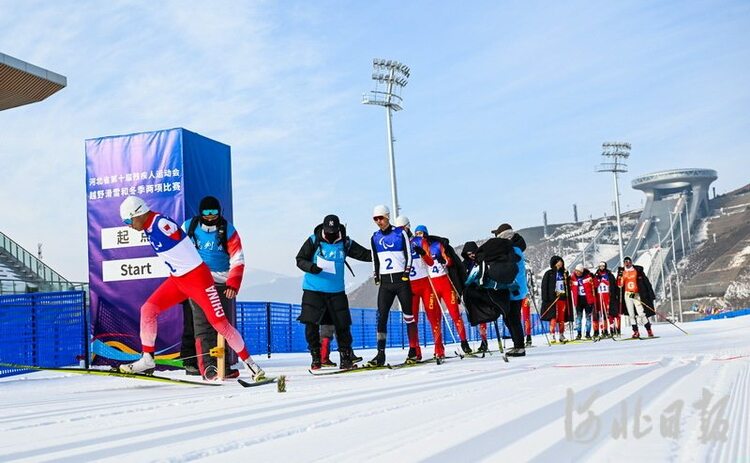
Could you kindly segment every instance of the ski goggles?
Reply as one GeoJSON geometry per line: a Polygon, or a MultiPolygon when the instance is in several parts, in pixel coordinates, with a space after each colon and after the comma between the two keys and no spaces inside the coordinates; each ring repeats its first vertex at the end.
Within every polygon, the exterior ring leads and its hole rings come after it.
{"type": "Polygon", "coordinates": [[[202,215],[205,216],[217,215],[219,214],[219,210],[217,209],[203,209],[202,211],[202,215]]]}
{"type": "Polygon", "coordinates": [[[377,216],[373,217],[373,219],[376,223],[377,222],[385,219],[385,217],[384,216],[377,216]]]}
{"type": "Polygon", "coordinates": [[[127,225],[132,225],[132,218],[126,218],[128,219],[123,219],[123,223],[127,225]]]}

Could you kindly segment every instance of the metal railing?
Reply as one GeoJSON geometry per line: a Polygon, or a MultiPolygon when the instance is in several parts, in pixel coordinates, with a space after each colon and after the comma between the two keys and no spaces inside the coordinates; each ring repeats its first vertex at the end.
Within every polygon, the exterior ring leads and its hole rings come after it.
{"type": "Polygon", "coordinates": [[[68,282],[65,278],[45,264],[35,256],[19,245],[5,234],[0,231],[0,249],[19,262],[26,268],[32,272],[41,280],[52,283],[59,283],[68,282]]]}

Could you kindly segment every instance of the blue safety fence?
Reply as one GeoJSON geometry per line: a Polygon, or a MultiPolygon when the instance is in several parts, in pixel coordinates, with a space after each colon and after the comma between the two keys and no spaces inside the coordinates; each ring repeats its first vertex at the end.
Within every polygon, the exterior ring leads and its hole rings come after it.
{"type": "MultiPolygon", "coordinates": [[[[0,296],[0,363],[8,363],[52,367],[76,365],[89,359],[90,332],[87,316],[86,295],[81,290],[51,293],[36,293],[0,296]]],[[[301,310],[301,305],[270,302],[237,302],[236,325],[243,336],[252,354],[308,352],[304,332],[305,326],[296,320],[301,310]]],[[[351,328],[354,349],[376,348],[376,309],[352,308],[351,312],[353,324],[351,328]]],[[[387,347],[408,347],[406,328],[400,312],[394,310],[389,314],[387,347]]],[[[434,344],[431,326],[422,311],[418,323],[420,344],[424,346],[434,344]]],[[[452,321],[442,320],[442,338],[446,344],[454,342],[459,336],[452,321]]],[[[532,334],[540,334],[547,330],[547,322],[540,323],[538,315],[532,314],[532,334]]],[[[469,341],[476,342],[480,340],[479,328],[470,326],[462,313],[469,341]]],[[[23,373],[25,371],[6,367],[0,367],[0,377],[23,373]]],[[[496,339],[493,324],[488,324],[487,334],[489,339],[496,339]]],[[[501,336],[506,338],[510,335],[500,320],[501,336]]]]}
{"type": "Polygon", "coordinates": [[[745,309],[731,311],[710,315],[700,319],[696,320],[697,321],[713,320],[717,319],[734,318],[736,317],[750,315],[750,307],[745,309]]]}
{"type": "MultiPolygon", "coordinates": [[[[252,354],[260,354],[308,352],[304,331],[304,325],[296,320],[301,310],[301,305],[269,302],[237,302],[236,325],[252,354]]],[[[376,348],[377,310],[368,308],[351,308],[352,324],[351,329],[353,340],[353,348],[358,349],[376,348]]],[[[401,312],[392,310],[389,317],[387,347],[408,347],[408,339],[405,325],[402,320],[401,312]]],[[[431,327],[424,313],[420,313],[418,325],[420,344],[426,346],[434,343],[431,327]]],[[[442,322],[442,335],[444,343],[451,343],[460,339],[452,320],[448,323],[445,318],[442,322]]],[[[538,314],[531,314],[531,333],[535,335],[548,331],[548,322],[540,322],[538,314]]],[[[471,327],[463,313],[462,316],[469,341],[480,341],[479,327],[471,327]]],[[[488,338],[496,339],[494,327],[488,323],[487,332],[488,338]]],[[[502,337],[509,338],[509,332],[500,320],[499,325],[502,337]]]]}
{"type": "MultiPolygon", "coordinates": [[[[50,293],[36,293],[0,296],[0,363],[8,363],[52,367],[73,365],[89,357],[87,352],[89,333],[87,327],[85,294],[82,290],[50,293]]],[[[23,373],[28,370],[21,370],[0,366],[0,377],[23,373]]]]}

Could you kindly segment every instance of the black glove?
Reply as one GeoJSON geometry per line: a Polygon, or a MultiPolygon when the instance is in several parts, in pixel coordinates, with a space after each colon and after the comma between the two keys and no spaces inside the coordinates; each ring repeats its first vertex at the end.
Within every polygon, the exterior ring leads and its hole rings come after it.
{"type": "Polygon", "coordinates": [[[374,275],[374,281],[375,285],[379,285],[380,283],[380,279],[378,275],[374,275]]]}
{"type": "Polygon", "coordinates": [[[438,254],[435,258],[435,260],[441,264],[445,265],[446,264],[446,260],[444,258],[441,254],[438,254]]]}
{"type": "Polygon", "coordinates": [[[420,246],[413,246],[414,251],[420,256],[424,256],[426,253],[426,251],[420,246]]]}
{"type": "Polygon", "coordinates": [[[310,269],[310,273],[314,274],[318,274],[322,272],[322,269],[315,264],[312,264],[311,268],[310,269]]]}
{"type": "Polygon", "coordinates": [[[403,272],[401,279],[403,281],[409,281],[410,270],[407,270],[403,272]]]}

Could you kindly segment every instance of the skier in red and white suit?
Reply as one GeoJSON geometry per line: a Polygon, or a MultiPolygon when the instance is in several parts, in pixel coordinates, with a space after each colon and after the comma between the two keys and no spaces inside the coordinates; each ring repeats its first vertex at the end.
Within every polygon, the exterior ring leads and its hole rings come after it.
{"type": "Polygon", "coordinates": [[[464,322],[459,310],[458,301],[458,296],[445,269],[456,264],[448,255],[440,241],[435,240],[431,241],[428,238],[429,234],[427,229],[424,225],[420,225],[415,228],[415,235],[419,237],[424,237],[428,242],[430,253],[434,261],[429,272],[429,280],[434,288],[433,298],[436,299],[436,303],[439,309],[438,297],[445,304],[457,330],[461,344],[462,350],[467,353],[471,353],[472,350],[467,340],[464,322]]]}
{"type": "MultiPolygon", "coordinates": [[[[412,312],[415,318],[415,323],[418,323],[419,306],[421,301],[431,327],[434,341],[434,353],[436,358],[444,358],[445,354],[442,333],[441,314],[439,305],[435,299],[428,275],[431,268],[434,264],[427,241],[424,237],[412,236],[409,219],[404,216],[399,216],[395,221],[396,226],[403,227],[410,237],[412,256],[412,267],[409,275],[412,294],[412,312]]],[[[417,342],[413,342],[410,338],[410,359],[413,348],[416,360],[422,360],[421,349],[417,342]]]]}
{"type": "Polygon", "coordinates": [[[120,214],[124,223],[135,230],[145,232],[153,249],[169,269],[170,275],[152,294],[141,308],[140,334],[143,353],[141,358],[133,363],[120,366],[120,370],[127,373],[152,372],[156,365],[153,357],[157,332],[157,318],[160,313],[188,298],[192,300],[202,309],[208,320],[250,370],[255,381],[263,380],[266,374],[253,360],[246,348],[242,336],[227,320],[209,267],[204,263],[191,240],[173,220],[151,210],[144,200],[136,196],[129,196],[121,203],[120,214]]]}

